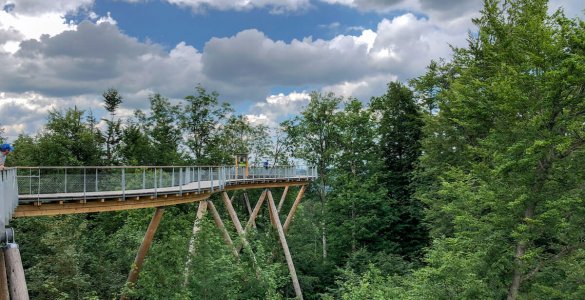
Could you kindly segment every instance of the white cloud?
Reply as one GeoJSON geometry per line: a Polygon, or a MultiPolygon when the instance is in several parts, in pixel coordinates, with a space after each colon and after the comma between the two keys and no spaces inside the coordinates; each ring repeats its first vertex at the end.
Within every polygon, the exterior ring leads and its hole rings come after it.
{"type": "Polygon", "coordinates": [[[42,0],[38,1],[24,0],[10,0],[8,1],[0,0],[0,7],[4,7],[8,5],[12,6],[11,12],[20,15],[35,16],[39,16],[56,13],[62,15],[66,13],[70,13],[89,8],[94,4],[94,0],[54,0],[46,1],[42,0]]]}
{"type": "Polygon", "coordinates": [[[296,11],[308,9],[310,6],[310,0],[235,0],[237,1],[229,0],[165,0],[169,3],[182,7],[188,7],[197,12],[201,12],[208,9],[225,10],[231,10],[242,11],[260,8],[270,8],[273,13],[283,13],[291,11],[296,11]]]}
{"type": "MultiPolygon", "coordinates": [[[[0,95],[0,123],[12,137],[21,131],[32,133],[44,122],[48,108],[67,108],[76,104],[83,109],[91,109],[98,115],[102,110],[101,93],[109,87],[118,88],[124,99],[119,116],[129,117],[135,108],[148,109],[148,95],[157,92],[172,99],[180,99],[194,92],[193,87],[200,82],[206,89],[218,91],[223,100],[236,104],[258,102],[248,112],[250,120],[275,126],[286,117],[298,113],[309,100],[308,90],[332,91],[341,96],[368,100],[371,96],[384,94],[388,81],[404,81],[422,73],[431,59],[447,58],[452,54],[448,45],[465,46],[471,15],[475,15],[480,1],[451,0],[442,2],[426,0],[327,0],[330,4],[347,6],[362,10],[375,9],[401,9],[407,12],[390,19],[382,19],[372,28],[352,28],[352,32],[328,39],[300,38],[289,41],[277,40],[256,29],[243,30],[229,37],[210,39],[201,50],[182,41],[170,49],[154,43],[141,41],[122,32],[112,14],[100,16],[90,11],[93,0],[70,1],[16,1],[12,11],[0,11],[0,95]],[[90,20],[77,24],[68,24],[64,14],[80,10],[87,12],[90,20]],[[300,91],[278,95],[278,89],[300,91]]],[[[243,10],[265,8],[278,12],[308,9],[311,4],[309,0],[251,0],[247,1],[167,0],[173,4],[194,9],[243,10]]],[[[572,12],[584,8],[583,2],[575,0],[556,0],[553,5],[561,4],[572,12]]]]}
{"type": "Polygon", "coordinates": [[[272,128],[276,128],[280,122],[300,112],[302,107],[310,101],[310,95],[307,91],[297,92],[296,91],[288,94],[281,93],[274,95],[267,96],[264,102],[260,102],[254,105],[250,110],[250,114],[246,115],[248,119],[256,123],[266,125],[272,128]]]}

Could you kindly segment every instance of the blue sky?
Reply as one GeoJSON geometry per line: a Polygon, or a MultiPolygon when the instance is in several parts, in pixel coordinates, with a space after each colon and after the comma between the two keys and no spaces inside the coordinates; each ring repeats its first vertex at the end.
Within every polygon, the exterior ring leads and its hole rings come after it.
{"type": "MultiPolygon", "coordinates": [[[[196,84],[200,84],[210,91],[218,91],[221,100],[231,103],[239,114],[245,115],[253,122],[275,126],[281,121],[299,112],[308,101],[310,91],[331,92],[344,97],[355,97],[363,101],[384,94],[388,81],[403,81],[421,75],[432,59],[449,58],[452,53],[448,45],[465,46],[468,30],[474,30],[471,21],[481,7],[481,0],[135,0],[53,0],[49,1],[0,0],[0,90],[0,125],[9,141],[21,133],[34,134],[44,125],[49,109],[63,110],[73,106],[92,111],[98,118],[104,114],[101,93],[112,86],[125,97],[118,116],[129,119],[135,109],[148,110],[148,95],[159,93],[175,102],[193,93],[196,84]]],[[[581,0],[551,0],[551,10],[561,6],[572,16],[582,17],[585,2],[581,0]]]]}
{"type": "Polygon", "coordinates": [[[119,1],[102,1],[95,4],[94,11],[100,15],[105,15],[109,12],[115,12],[116,19],[119,27],[127,34],[143,40],[150,39],[154,41],[171,47],[182,41],[201,49],[206,42],[213,37],[227,37],[232,36],[244,29],[257,29],[273,39],[287,41],[312,36],[316,38],[330,39],[339,34],[356,33],[361,28],[375,29],[379,21],[385,17],[390,18],[398,14],[396,12],[378,13],[371,11],[359,11],[345,6],[322,3],[315,3],[313,7],[303,11],[286,14],[271,14],[267,8],[244,11],[215,11],[209,10],[198,14],[187,8],[181,8],[165,2],[153,1],[145,3],[131,3],[119,1]]]}

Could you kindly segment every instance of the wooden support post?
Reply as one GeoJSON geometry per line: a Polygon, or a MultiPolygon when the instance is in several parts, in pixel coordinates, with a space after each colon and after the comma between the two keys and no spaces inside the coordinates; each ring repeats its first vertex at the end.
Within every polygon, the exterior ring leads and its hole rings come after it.
{"type": "Polygon", "coordinates": [[[288,246],[283,229],[278,216],[278,212],[273,199],[270,191],[267,192],[269,208],[274,219],[274,223],[278,232],[279,237],[281,245],[283,249],[288,268],[290,272],[291,278],[297,299],[303,299],[302,293],[299,282],[297,277],[296,272],[288,246]]]}
{"type": "Polygon", "coordinates": [[[229,234],[217,210],[212,202],[208,200],[208,207],[214,219],[216,226],[221,232],[224,240],[229,247],[236,258],[239,258],[239,254],[236,250],[229,234]]]}
{"type": "Polygon", "coordinates": [[[5,261],[4,256],[4,252],[0,250],[0,300],[9,300],[9,293],[7,277],[7,273],[5,261]]]}
{"type": "MultiPolygon", "coordinates": [[[[140,270],[143,264],[146,255],[152,242],[154,236],[162,218],[164,211],[164,207],[157,207],[146,232],[143,240],[138,252],[127,280],[127,284],[128,284],[132,287],[136,284],[140,270]]],[[[125,294],[121,295],[121,300],[127,299],[125,294]]]]}
{"type": "Polygon", "coordinates": [[[289,186],[286,186],[281,197],[278,207],[278,212],[280,212],[285,199],[289,188],[289,186]]]}
{"type": "Polygon", "coordinates": [[[192,233],[189,243],[188,254],[187,260],[185,264],[184,277],[184,287],[188,286],[188,278],[189,270],[192,258],[195,254],[195,248],[196,236],[200,229],[200,224],[207,210],[208,205],[206,201],[200,201],[196,215],[196,218],[193,224],[192,233]]]}
{"type": "Polygon", "coordinates": [[[260,276],[260,270],[258,265],[254,254],[252,249],[245,236],[245,233],[243,229],[235,211],[229,198],[229,197],[224,190],[222,193],[222,198],[227,210],[239,236],[242,244],[249,252],[252,258],[254,266],[256,270],[256,274],[259,279],[260,276]]]}
{"type": "Polygon", "coordinates": [[[236,228],[236,230],[239,235],[243,235],[244,233],[243,227],[242,227],[240,222],[235,211],[228,195],[225,191],[223,192],[222,193],[222,198],[228,212],[233,223],[236,228]]]}
{"type": "Polygon", "coordinates": [[[8,243],[4,249],[4,257],[6,266],[8,283],[9,289],[10,299],[17,300],[28,300],[29,298],[25,277],[20,254],[18,244],[14,243],[8,243]]]}
{"type": "Polygon", "coordinates": [[[265,199],[267,190],[264,190],[255,206],[254,210],[253,210],[248,222],[246,226],[246,232],[249,228],[254,227],[255,229],[255,220],[258,214],[265,199]]]}
{"type": "Polygon", "coordinates": [[[303,196],[307,186],[303,185],[299,191],[295,200],[288,215],[284,225],[283,228],[284,232],[286,233],[295,214],[298,206],[303,196]]]}
{"type": "Polygon", "coordinates": [[[246,190],[244,190],[244,198],[247,209],[250,216],[252,215],[252,211],[250,203],[248,194],[246,190]]]}
{"type": "MultiPolygon", "coordinates": [[[[249,232],[250,228],[254,227],[255,229],[255,221],[263,203],[266,197],[267,188],[262,193],[248,221],[244,230],[244,234],[248,232],[249,232]]],[[[239,252],[242,248],[242,243],[239,243],[236,248],[236,250],[239,254],[239,252]]]]}

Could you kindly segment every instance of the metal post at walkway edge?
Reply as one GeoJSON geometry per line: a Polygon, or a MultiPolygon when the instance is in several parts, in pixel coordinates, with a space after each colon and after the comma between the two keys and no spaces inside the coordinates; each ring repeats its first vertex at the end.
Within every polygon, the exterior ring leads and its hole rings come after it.
{"type": "Polygon", "coordinates": [[[20,254],[18,244],[14,243],[7,243],[3,250],[6,268],[7,277],[8,285],[9,289],[10,299],[15,300],[28,300],[29,298],[25,277],[20,254]]]}

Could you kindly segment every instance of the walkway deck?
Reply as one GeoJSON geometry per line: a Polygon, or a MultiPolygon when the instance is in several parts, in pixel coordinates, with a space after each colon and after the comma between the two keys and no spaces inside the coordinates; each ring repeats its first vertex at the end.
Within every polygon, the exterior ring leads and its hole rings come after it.
{"type": "MultiPolygon", "coordinates": [[[[302,175],[298,175],[293,172],[285,172],[263,176],[259,175],[246,177],[240,176],[229,176],[230,172],[222,171],[216,173],[222,175],[213,181],[209,180],[194,181],[186,184],[154,188],[101,191],[22,194],[18,196],[19,204],[14,213],[13,217],[42,216],[64,214],[98,212],[167,206],[204,200],[209,198],[212,194],[223,191],[307,185],[316,177],[306,173],[302,175]]],[[[87,190],[89,185],[86,181],[83,185],[82,190],[87,190]]],[[[91,185],[96,184],[92,181],[91,185]]]]}

